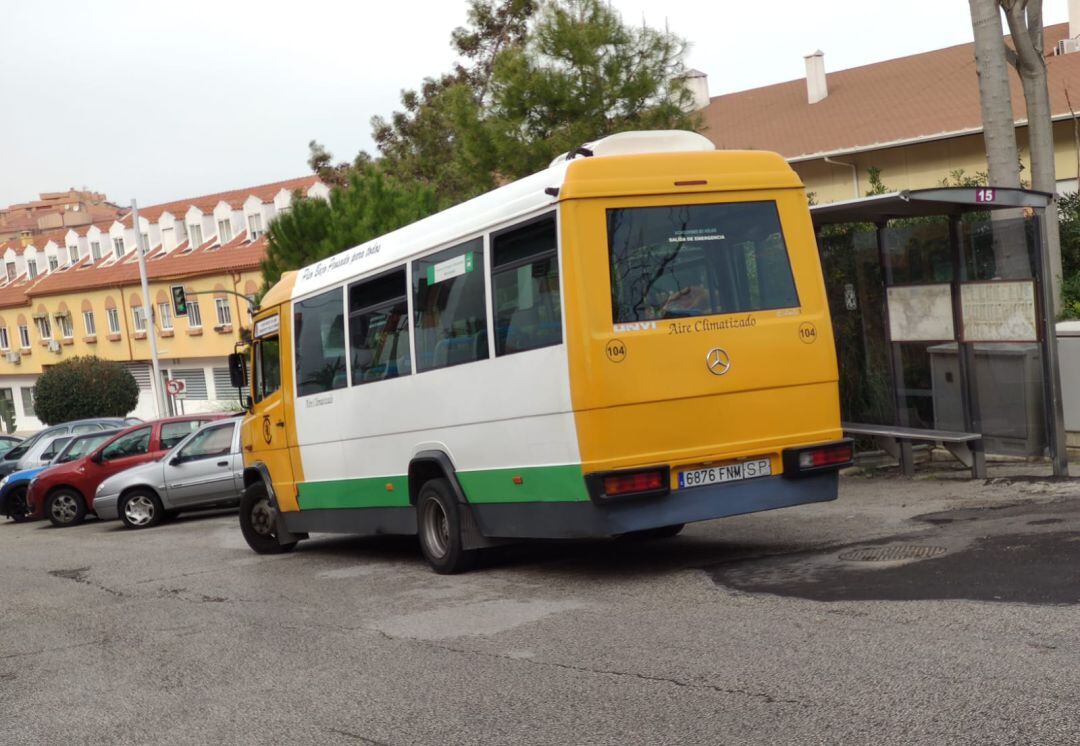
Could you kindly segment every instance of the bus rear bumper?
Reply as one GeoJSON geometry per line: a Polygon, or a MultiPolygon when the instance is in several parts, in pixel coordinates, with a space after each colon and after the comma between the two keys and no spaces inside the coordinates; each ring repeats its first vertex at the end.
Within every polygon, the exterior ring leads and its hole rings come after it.
{"type": "Polygon", "coordinates": [[[838,493],[838,473],[832,471],[796,479],[775,476],[673,491],[661,497],[636,499],[599,505],[592,501],[471,504],[472,511],[481,533],[488,538],[586,538],[605,537],[666,526],[834,500],[838,493]]]}

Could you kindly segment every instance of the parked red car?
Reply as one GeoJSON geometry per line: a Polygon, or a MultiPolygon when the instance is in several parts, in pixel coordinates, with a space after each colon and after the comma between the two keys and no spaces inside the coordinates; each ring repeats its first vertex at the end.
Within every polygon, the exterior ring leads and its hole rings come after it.
{"type": "Polygon", "coordinates": [[[187,416],[167,418],[131,426],[121,431],[85,457],[47,469],[30,481],[27,497],[31,518],[48,517],[55,526],[61,527],[79,524],[91,510],[96,489],[104,479],[128,468],[160,458],[182,439],[208,421],[224,418],[228,415],[207,413],[187,416]]]}

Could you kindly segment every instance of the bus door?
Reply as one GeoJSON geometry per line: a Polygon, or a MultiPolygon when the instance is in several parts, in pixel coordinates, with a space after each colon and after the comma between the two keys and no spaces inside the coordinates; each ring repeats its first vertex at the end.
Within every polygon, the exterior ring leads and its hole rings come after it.
{"type": "Polygon", "coordinates": [[[256,320],[252,354],[252,413],[246,420],[244,437],[246,463],[260,461],[268,467],[279,507],[283,511],[296,510],[296,489],[289,453],[291,425],[282,385],[282,345],[279,331],[280,321],[279,311],[275,310],[273,314],[256,320]]]}

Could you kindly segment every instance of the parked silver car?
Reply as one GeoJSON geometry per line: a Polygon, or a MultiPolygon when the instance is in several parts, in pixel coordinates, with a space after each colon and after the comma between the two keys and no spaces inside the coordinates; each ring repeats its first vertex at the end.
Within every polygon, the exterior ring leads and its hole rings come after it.
{"type": "Polygon", "coordinates": [[[41,442],[51,440],[63,435],[79,435],[115,429],[139,422],[136,418],[95,418],[62,423],[42,430],[0,455],[0,476],[43,465],[39,458],[28,458],[29,451],[41,442]]]}
{"type": "Polygon", "coordinates": [[[240,445],[240,419],[234,418],[210,422],[186,438],[159,460],[133,467],[106,479],[99,486],[93,501],[93,510],[101,520],[121,519],[127,528],[146,528],[158,524],[164,517],[185,511],[220,506],[238,506],[243,482],[243,461],[240,445]]]}

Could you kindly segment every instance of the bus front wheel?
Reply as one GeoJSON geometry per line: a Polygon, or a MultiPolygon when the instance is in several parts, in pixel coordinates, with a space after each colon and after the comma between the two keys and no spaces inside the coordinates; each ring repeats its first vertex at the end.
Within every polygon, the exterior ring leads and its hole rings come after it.
{"type": "Polygon", "coordinates": [[[277,511],[271,503],[267,489],[263,481],[257,481],[244,490],[239,509],[239,517],[242,533],[249,546],[258,554],[276,554],[288,552],[295,548],[297,542],[280,543],[277,534],[277,511]]]}
{"type": "Polygon", "coordinates": [[[417,501],[417,521],[420,546],[426,560],[435,572],[441,574],[454,574],[466,571],[475,563],[476,550],[466,550],[462,542],[460,512],[449,483],[446,479],[432,479],[422,485],[417,501]]]}

